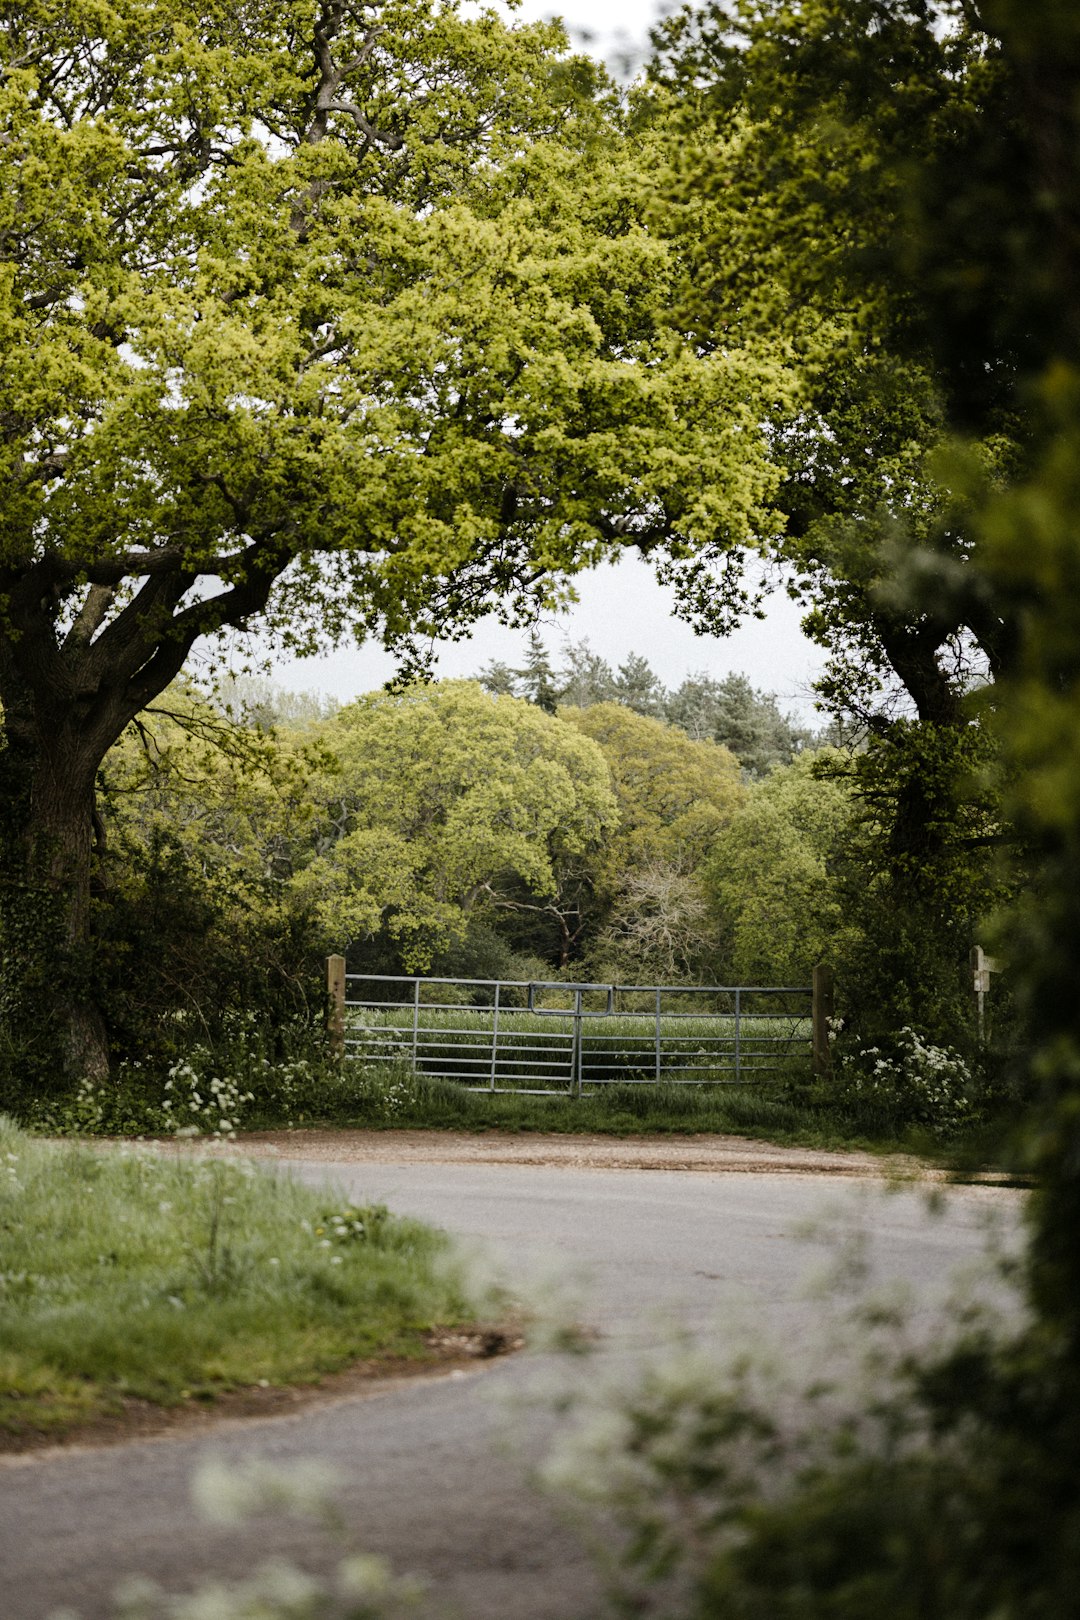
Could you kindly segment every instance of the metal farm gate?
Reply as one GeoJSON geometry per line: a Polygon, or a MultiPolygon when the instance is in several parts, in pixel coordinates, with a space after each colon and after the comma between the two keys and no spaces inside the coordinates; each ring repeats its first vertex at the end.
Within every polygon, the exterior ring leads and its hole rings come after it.
{"type": "Polygon", "coordinates": [[[781,1072],[792,1058],[818,1056],[814,1034],[824,1001],[811,986],[764,987],[599,985],[586,983],[493,981],[347,974],[342,957],[328,962],[332,1039],[345,1058],[364,1065],[404,1059],[416,1073],[453,1080],[472,1090],[579,1096],[610,1084],[665,1082],[683,1085],[745,1084],[781,1072]]]}

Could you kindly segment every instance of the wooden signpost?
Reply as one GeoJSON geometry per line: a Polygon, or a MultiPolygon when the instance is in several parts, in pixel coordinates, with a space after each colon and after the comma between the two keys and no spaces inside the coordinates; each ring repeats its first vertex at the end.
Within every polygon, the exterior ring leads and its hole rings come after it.
{"type": "Polygon", "coordinates": [[[991,982],[991,974],[1002,971],[1000,960],[989,956],[977,945],[970,953],[970,962],[973,974],[973,986],[977,1001],[978,1040],[980,1045],[985,1044],[986,1024],[985,999],[990,990],[991,982]]]}

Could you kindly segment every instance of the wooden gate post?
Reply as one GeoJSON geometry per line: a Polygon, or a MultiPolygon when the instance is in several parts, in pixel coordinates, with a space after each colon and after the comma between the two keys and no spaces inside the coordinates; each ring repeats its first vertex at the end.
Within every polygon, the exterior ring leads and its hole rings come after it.
{"type": "Polygon", "coordinates": [[[328,999],[327,1024],[331,1054],[337,1058],[343,1058],[345,1049],[345,1019],[346,963],[344,956],[332,955],[327,958],[327,993],[328,999]]]}
{"type": "Polygon", "coordinates": [[[824,964],[818,964],[812,970],[812,1059],[814,1076],[821,1078],[827,1077],[831,1072],[832,1064],[830,1045],[830,1023],[833,1017],[834,1001],[834,973],[832,968],[824,964]]]}

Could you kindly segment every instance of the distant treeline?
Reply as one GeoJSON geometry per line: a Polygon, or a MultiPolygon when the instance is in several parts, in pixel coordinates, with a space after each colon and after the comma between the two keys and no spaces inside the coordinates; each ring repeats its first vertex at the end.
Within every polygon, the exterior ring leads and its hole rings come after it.
{"type": "Polygon", "coordinates": [[[668,690],[642,654],[632,654],[616,669],[593,650],[586,639],[564,644],[561,660],[555,664],[536,630],[530,633],[525,660],[519,669],[495,660],[483,668],[477,677],[488,690],[499,694],[519,696],[553,713],[559,707],[587,708],[598,703],[614,702],[682,729],[694,740],[711,740],[731,750],[748,776],[760,777],[776,764],[788,764],[801,750],[839,743],[842,739],[835,722],[816,732],[782,711],[776,694],[755,689],[744,674],[730,674],[718,679],[703,671],[688,675],[677,688],[668,690]]]}

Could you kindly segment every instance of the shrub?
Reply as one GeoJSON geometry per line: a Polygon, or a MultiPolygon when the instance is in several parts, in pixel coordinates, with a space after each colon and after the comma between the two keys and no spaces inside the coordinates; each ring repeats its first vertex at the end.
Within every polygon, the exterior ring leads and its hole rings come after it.
{"type": "Polygon", "coordinates": [[[975,1085],[971,1071],[961,1055],[952,1048],[932,1045],[910,1026],[903,1027],[895,1038],[891,1050],[875,1046],[859,1050],[855,1063],[844,1074],[845,1081],[858,1098],[865,1099],[894,1121],[896,1127],[922,1126],[938,1137],[950,1137],[974,1122],[978,1114],[974,1101],[975,1085]]]}

